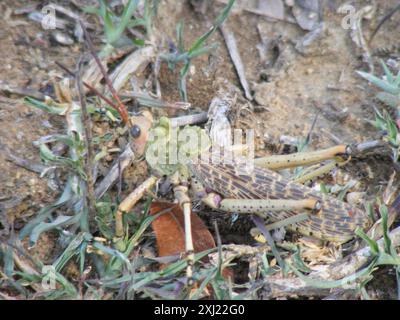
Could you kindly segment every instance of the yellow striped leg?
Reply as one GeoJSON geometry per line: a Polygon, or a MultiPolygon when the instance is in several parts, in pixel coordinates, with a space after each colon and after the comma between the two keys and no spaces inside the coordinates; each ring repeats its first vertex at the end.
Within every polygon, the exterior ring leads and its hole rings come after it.
{"type": "Polygon", "coordinates": [[[116,238],[120,239],[124,237],[125,233],[124,232],[123,218],[124,214],[130,211],[133,207],[143,196],[143,195],[155,185],[158,179],[154,176],[151,176],[146,180],[131,193],[120,203],[116,216],[115,234],[116,238]]]}
{"type": "Polygon", "coordinates": [[[222,199],[217,193],[210,193],[201,200],[211,208],[229,212],[256,214],[265,218],[269,215],[265,212],[272,211],[294,211],[311,210],[312,213],[317,214],[321,209],[321,204],[318,200],[312,199],[293,200],[281,199],[266,200],[254,199],[222,199]]]}
{"type": "Polygon", "coordinates": [[[308,152],[303,152],[285,155],[274,155],[267,157],[259,158],[255,159],[255,165],[273,170],[278,170],[286,168],[291,168],[306,165],[308,165],[326,160],[332,159],[343,156],[346,158],[350,156],[351,150],[349,146],[345,145],[340,145],[330,148],[316,151],[308,152]]]}

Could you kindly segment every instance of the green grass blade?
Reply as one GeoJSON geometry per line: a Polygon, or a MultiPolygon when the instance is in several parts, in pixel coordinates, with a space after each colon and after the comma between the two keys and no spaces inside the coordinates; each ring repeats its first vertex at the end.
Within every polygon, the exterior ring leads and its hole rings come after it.
{"type": "Polygon", "coordinates": [[[53,264],[54,267],[57,272],[60,272],[62,269],[71,258],[76,255],[80,252],[80,247],[85,240],[87,234],[83,232],[80,232],[79,234],[74,237],[63,252],[57,259],[53,264]]]}
{"type": "Polygon", "coordinates": [[[121,20],[119,25],[116,30],[115,33],[114,37],[115,37],[114,41],[117,41],[121,36],[125,30],[130,21],[133,14],[136,9],[138,4],[138,0],[130,0],[127,5],[126,5],[122,14],[121,20]]]}
{"type": "Polygon", "coordinates": [[[365,79],[373,84],[386,92],[396,95],[400,94],[400,88],[392,84],[388,83],[388,82],[368,73],[360,71],[356,71],[361,77],[365,78],[365,79]]]}
{"type": "Polygon", "coordinates": [[[216,19],[213,26],[205,33],[197,39],[193,45],[192,45],[188,51],[189,55],[193,52],[198,50],[205,42],[218,28],[226,19],[227,18],[232,7],[235,2],[235,0],[230,0],[229,2],[220,14],[216,19]]]}
{"type": "Polygon", "coordinates": [[[50,217],[51,213],[56,209],[66,204],[73,198],[73,194],[71,184],[71,179],[69,179],[66,184],[63,192],[59,199],[53,204],[40,210],[36,217],[32,220],[20,231],[19,238],[22,239],[29,235],[36,226],[50,217]]]}
{"type": "Polygon", "coordinates": [[[388,227],[388,210],[386,206],[385,205],[381,205],[379,209],[382,219],[382,224],[384,243],[384,249],[387,254],[392,254],[392,245],[391,240],[388,233],[389,232],[388,227]]]}
{"type": "Polygon", "coordinates": [[[202,55],[210,52],[216,49],[219,45],[216,43],[212,44],[211,45],[202,47],[196,50],[194,50],[188,54],[188,58],[191,59],[195,58],[202,55]]]}
{"type": "Polygon", "coordinates": [[[24,97],[24,102],[29,105],[34,107],[51,114],[61,115],[65,113],[67,109],[67,106],[57,105],[56,104],[53,106],[49,104],[47,104],[43,102],[30,97],[24,97]]]}
{"type": "Polygon", "coordinates": [[[386,92],[379,92],[376,96],[380,101],[393,108],[397,108],[400,104],[400,97],[386,92]]]}
{"type": "Polygon", "coordinates": [[[208,274],[203,281],[202,281],[200,286],[199,287],[191,297],[190,299],[193,300],[198,300],[206,287],[211,281],[215,276],[217,273],[217,268],[215,267],[211,269],[208,274]]]}
{"type": "Polygon", "coordinates": [[[385,73],[387,80],[389,83],[393,83],[395,79],[394,80],[394,76],[382,59],[381,58],[380,63],[385,73]]]}
{"type": "Polygon", "coordinates": [[[80,214],[77,214],[73,216],[62,216],[64,215],[59,216],[52,222],[48,223],[42,222],[40,223],[35,227],[33,229],[30,236],[30,240],[31,244],[36,244],[37,241],[41,233],[58,228],[70,225],[77,223],[80,219],[80,214]]]}
{"type": "Polygon", "coordinates": [[[184,27],[183,21],[181,21],[177,24],[176,31],[177,35],[178,47],[179,53],[181,53],[185,52],[184,43],[183,37],[184,27]]]}
{"type": "Polygon", "coordinates": [[[372,254],[374,255],[378,255],[379,253],[379,247],[376,241],[375,241],[368,236],[361,228],[357,228],[355,232],[356,235],[366,241],[370,248],[372,254]]]}
{"type": "Polygon", "coordinates": [[[179,92],[182,100],[183,101],[187,102],[188,100],[187,89],[186,84],[186,80],[187,74],[189,67],[190,64],[188,62],[183,68],[181,71],[179,80],[178,85],[179,92]]]}

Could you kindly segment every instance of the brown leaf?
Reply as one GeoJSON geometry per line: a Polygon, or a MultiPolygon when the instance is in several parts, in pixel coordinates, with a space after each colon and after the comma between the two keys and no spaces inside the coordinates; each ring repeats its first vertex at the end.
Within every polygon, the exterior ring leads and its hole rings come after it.
{"type": "MultiPolygon", "coordinates": [[[[165,210],[170,209],[169,211],[163,214],[152,222],[152,227],[155,233],[159,256],[170,256],[185,253],[185,236],[183,211],[179,205],[163,201],[157,201],[152,203],[150,210],[150,214],[153,215],[157,214],[165,210]]],[[[216,247],[215,242],[212,236],[201,219],[196,214],[192,212],[191,216],[192,228],[192,234],[195,253],[201,252],[216,247]]]]}
{"type": "MultiPolygon", "coordinates": [[[[156,201],[151,204],[150,214],[154,215],[166,210],[168,211],[161,215],[152,222],[152,227],[155,233],[159,257],[185,254],[185,236],[183,211],[179,205],[164,201],[156,201]]],[[[192,212],[191,217],[193,244],[195,253],[201,252],[216,247],[216,245],[213,237],[201,219],[196,214],[192,212]]],[[[229,268],[222,269],[222,276],[226,279],[233,279],[233,271],[229,268]]],[[[207,296],[212,295],[213,290],[209,284],[207,287],[209,291],[207,296]]],[[[207,256],[202,259],[204,262],[208,262],[208,257],[207,256]]],[[[166,264],[162,264],[160,268],[165,268],[166,264]]]]}

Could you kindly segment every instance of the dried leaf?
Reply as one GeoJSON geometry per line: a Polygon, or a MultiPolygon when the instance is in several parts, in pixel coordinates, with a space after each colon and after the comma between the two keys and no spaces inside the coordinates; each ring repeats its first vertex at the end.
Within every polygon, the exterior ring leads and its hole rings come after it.
{"type": "MultiPolygon", "coordinates": [[[[183,254],[185,251],[185,236],[183,212],[179,205],[168,202],[160,201],[152,203],[150,211],[151,216],[157,214],[164,210],[171,209],[152,222],[152,227],[155,232],[159,256],[167,256],[183,254]]],[[[192,234],[195,253],[204,251],[215,247],[215,241],[203,222],[196,214],[192,213],[191,215],[192,227],[192,234]]]]}
{"type": "MultiPolygon", "coordinates": [[[[167,212],[163,214],[152,222],[152,227],[155,233],[159,257],[178,255],[185,253],[185,236],[183,211],[179,205],[163,201],[152,202],[149,214],[154,215],[166,210],[167,212]]],[[[216,245],[213,237],[201,219],[196,214],[192,212],[191,216],[194,251],[196,253],[201,252],[216,247],[216,245]]],[[[233,279],[233,271],[229,268],[224,268],[221,274],[224,279],[233,279]]],[[[213,290],[208,284],[207,288],[210,292],[206,295],[212,295],[213,290]]],[[[207,255],[201,260],[208,263],[209,259],[207,255]]],[[[166,264],[162,264],[161,268],[166,267],[166,264]]]]}

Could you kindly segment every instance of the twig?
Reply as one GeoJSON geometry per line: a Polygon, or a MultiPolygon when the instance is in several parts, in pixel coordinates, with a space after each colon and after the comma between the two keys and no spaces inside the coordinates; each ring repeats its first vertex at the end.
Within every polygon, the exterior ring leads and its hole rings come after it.
{"type": "Polygon", "coordinates": [[[327,296],[330,292],[330,290],[325,288],[318,288],[311,286],[305,284],[304,281],[298,278],[284,278],[280,275],[275,275],[273,276],[268,276],[264,279],[263,288],[263,298],[273,299],[274,298],[293,296],[310,297],[323,297],[327,296]]]}
{"type": "Polygon", "coordinates": [[[187,102],[169,102],[163,101],[159,99],[156,99],[147,94],[131,91],[129,92],[123,92],[121,95],[122,98],[135,98],[139,104],[144,106],[158,108],[168,108],[180,110],[188,110],[191,106],[191,104],[187,102]]]}
{"type": "Polygon", "coordinates": [[[19,166],[33,172],[41,174],[44,170],[48,169],[50,167],[41,164],[39,163],[32,162],[28,160],[19,157],[12,153],[10,149],[6,146],[2,144],[0,144],[0,151],[3,151],[5,156],[7,160],[12,162],[18,166],[19,166]]]}
{"type": "Polygon", "coordinates": [[[117,196],[119,200],[122,192],[122,175],[121,164],[121,160],[122,159],[118,158],[118,163],[117,161],[118,165],[118,189],[117,196]]]}
{"type": "MultiPolygon", "coordinates": [[[[119,112],[119,109],[111,100],[106,97],[100,92],[95,88],[89,84],[83,81],[82,80],[83,85],[90,90],[96,95],[101,98],[101,99],[112,107],[119,112]]],[[[62,69],[70,75],[74,77],[75,77],[75,74],[65,66],[59,62],[56,61],[55,63],[62,69]]]]}
{"type": "Polygon", "coordinates": [[[124,123],[127,124],[129,123],[129,116],[126,108],[119,98],[117,93],[113,87],[113,86],[103,65],[96,53],[90,36],[82,20],[79,20],[80,25],[84,33],[88,48],[96,62],[101,71],[102,74],[111,93],[118,104],[118,110],[121,116],[124,123]]]}
{"type": "Polygon", "coordinates": [[[128,80],[135,74],[139,74],[143,72],[151,61],[155,58],[156,54],[154,46],[145,46],[129,54],[112,72],[109,77],[115,91],[119,92],[125,85],[128,80]]]}
{"type": "Polygon", "coordinates": [[[119,176],[119,172],[121,172],[133,162],[135,155],[128,143],[124,151],[119,157],[116,162],[104,178],[98,185],[95,190],[95,195],[97,199],[101,198],[110,187],[117,181],[119,176]]]}
{"type": "Polygon", "coordinates": [[[330,132],[324,128],[321,128],[321,132],[322,131],[328,135],[329,135],[330,139],[335,143],[337,144],[341,144],[342,143],[342,139],[339,138],[335,135],[330,132]]]}
{"type": "Polygon", "coordinates": [[[82,60],[78,64],[78,70],[76,76],[76,83],[80,101],[81,107],[82,122],[84,129],[85,142],[87,153],[85,164],[85,169],[87,177],[87,196],[89,211],[89,217],[91,213],[93,216],[96,211],[96,200],[95,195],[93,174],[94,156],[94,152],[92,142],[92,124],[90,116],[88,112],[82,82],[81,78],[82,60]]]}
{"type": "Polygon", "coordinates": [[[398,5],[390,11],[389,12],[379,23],[378,25],[372,33],[368,42],[368,43],[370,46],[375,36],[385,22],[389,20],[396,12],[396,11],[400,10],[400,4],[398,5]]]}
{"type": "Polygon", "coordinates": [[[357,154],[359,153],[363,153],[379,148],[385,147],[386,145],[383,141],[379,140],[373,140],[369,141],[365,141],[361,143],[355,145],[355,150],[354,150],[357,154]]]}
{"type": "Polygon", "coordinates": [[[233,34],[225,24],[220,25],[220,29],[225,40],[226,45],[233,63],[235,67],[237,73],[242,87],[243,87],[245,93],[245,97],[249,100],[254,100],[251,94],[249,85],[246,78],[244,67],[242,60],[239,53],[235,38],[233,34]]]}
{"type": "Polygon", "coordinates": [[[172,118],[171,117],[170,122],[173,127],[177,127],[196,124],[206,122],[208,118],[207,112],[201,112],[201,113],[172,118]]]}
{"type": "Polygon", "coordinates": [[[44,95],[40,92],[32,89],[26,88],[21,88],[9,85],[5,83],[0,83],[0,91],[9,92],[7,93],[23,96],[29,96],[34,98],[38,100],[43,100],[45,99],[45,95],[44,95]]]}
{"type": "Polygon", "coordinates": [[[314,118],[310,129],[306,137],[305,143],[307,146],[310,142],[312,137],[312,134],[314,130],[316,124],[320,113],[322,111],[318,110],[314,118]]]}

